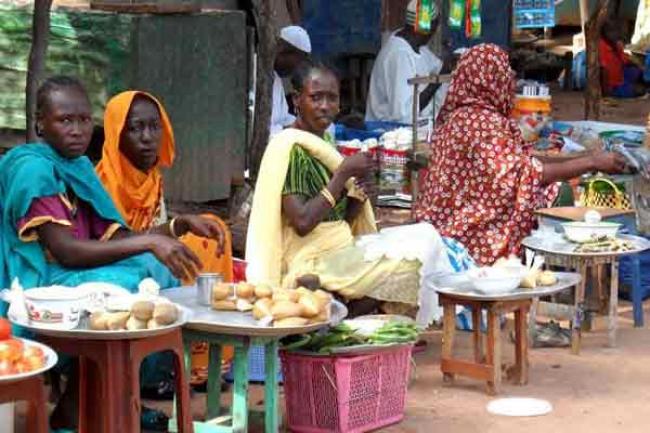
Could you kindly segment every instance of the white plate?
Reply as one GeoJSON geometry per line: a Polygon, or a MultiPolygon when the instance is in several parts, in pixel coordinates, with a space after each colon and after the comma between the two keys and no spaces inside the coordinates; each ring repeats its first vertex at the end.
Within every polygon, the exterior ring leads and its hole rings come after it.
{"type": "Polygon", "coordinates": [[[546,415],[552,411],[553,407],[548,401],[534,398],[526,398],[515,397],[511,398],[502,398],[491,401],[487,406],[487,411],[491,414],[514,417],[529,417],[546,415]]]}
{"type": "Polygon", "coordinates": [[[45,357],[45,365],[39,369],[28,372],[4,376],[0,376],[0,384],[6,384],[26,379],[43,373],[49,370],[56,365],[58,358],[56,352],[49,347],[41,343],[21,338],[25,346],[30,347],[34,346],[41,348],[45,357]]]}

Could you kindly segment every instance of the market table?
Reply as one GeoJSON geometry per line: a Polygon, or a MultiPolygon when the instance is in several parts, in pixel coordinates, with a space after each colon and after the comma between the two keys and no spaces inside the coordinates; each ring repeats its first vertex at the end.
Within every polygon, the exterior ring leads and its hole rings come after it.
{"type": "MultiPolygon", "coordinates": [[[[555,228],[560,228],[562,223],[573,221],[584,221],[585,213],[589,210],[597,210],[601,215],[602,221],[622,224],[622,231],[624,230],[626,234],[637,235],[636,223],[636,212],[633,210],[622,210],[606,208],[572,207],[557,207],[553,208],[540,209],[535,212],[539,219],[540,223],[540,227],[547,226],[552,226],[555,228]]],[[[631,293],[631,299],[633,303],[634,327],[643,327],[644,321],[643,307],[642,303],[643,299],[643,289],[641,281],[641,268],[639,254],[635,254],[630,257],[632,270],[631,293]]],[[[597,284],[601,285],[601,279],[598,279],[597,284]]],[[[598,290],[602,290],[599,285],[598,290]]],[[[598,270],[599,275],[602,272],[598,270]]]]}
{"type": "Polygon", "coordinates": [[[48,433],[49,431],[47,408],[47,399],[43,377],[43,373],[51,369],[57,363],[58,358],[55,352],[47,346],[27,340],[22,340],[26,343],[40,347],[44,354],[46,362],[43,367],[33,371],[2,376],[0,376],[0,403],[7,403],[21,401],[26,401],[28,404],[28,410],[26,416],[26,429],[27,433],[48,433]]]}
{"type": "Polygon", "coordinates": [[[540,236],[531,236],[524,239],[521,244],[530,250],[545,255],[545,265],[558,266],[574,270],[580,274],[582,278],[575,292],[573,307],[568,309],[568,313],[572,322],[572,330],[571,341],[572,353],[579,354],[581,346],[581,326],[585,308],[585,292],[587,272],[588,268],[597,268],[604,265],[611,267],[608,316],[608,343],[611,348],[616,346],[618,295],[618,273],[619,259],[623,256],[634,255],[650,248],[650,241],[642,237],[629,235],[619,235],[618,238],[632,242],[636,248],[630,251],[620,252],[590,253],[577,253],[573,251],[577,245],[566,240],[561,235],[552,233],[544,233],[540,236]]]}
{"type": "Polygon", "coordinates": [[[87,318],[83,319],[78,328],[68,330],[39,328],[20,319],[9,317],[12,322],[27,329],[37,335],[39,339],[55,350],[79,358],[79,433],[106,433],[125,432],[134,433],[140,431],[140,365],[144,358],[154,353],[169,351],[173,353],[176,373],[175,382],[177,396],[178,428],[181,433],[193,433],[189,392],[189,382],[186,378],[183,363],[183,344],[181,334],[181,327],[189,316],[189,311],[183,310],[178,321],[171,325],[159,328],[133,331],[95,331],[88,328],[87,318]]]}
{"type": "MultiPolygon", "coordinates": [[[[278,354],[279,340],[285,336],[310,332],[322,328],[326,324],[318,324],[301,327],[279,328],[258,325],[251,314],[232,311],[217,311],[208,306],[198,304],[196,287],[184,287],[165,291],[165,296],[174,302],[191,310],[194,313],[183,329],[186,368],[190,368],[191,342],[209,342],[209,356],[207,394],[207,410],[205,422],[194,422],[195,432],[200,433],[242,433],[248,431],[248,356],[251,346],[256,345],[264,346],[266,376],[264,402],[264,416],[265,432],[272,433],[278,432],[280,425],[277,378],[280,370],[278,354]],[[234,375],[233,398],[229,416],[221,416],[221,358],[222,346],[234,346],[233,370],[234,375]],[[219,425],[230,421],[228,426],[219,425]]],[[[342,318],[347,314],[343,305],[335,302],[333,316],[342,318]]],[[[170,431],[172,431],[173,420],[170,420],[170,431]]]]}
{"type": "Polygon", "coordinates": [[[437,289],[440,304],[443,308],[443,342],[441,360],[441,368],[444,382],[451,382],[456,374],[486,381],[488,394],[498,394],[502,379],[501,341],[500,315],[515,312],[515,353],[516,363],[509,373],[516,378],[516,383],[522,385],[528,383],[528,356],[527,315],[533,299],[554,294],[577,285],[581,280],[580,275],[573,273],[557,273],[558,281],[555,285],[533,289],[525,289],[519,288],[507,293],[490,295],[482,293],[464,285],[453,288],[445,288],[437,289]],[[473,361],[462,360],[453,356],[453,345],[456,326],[456,308],[459,304],[472,310],[473,334],[473,361]],[[487,341],[484,356],[481,326],[481,310],[487,310],[487,341]]]}

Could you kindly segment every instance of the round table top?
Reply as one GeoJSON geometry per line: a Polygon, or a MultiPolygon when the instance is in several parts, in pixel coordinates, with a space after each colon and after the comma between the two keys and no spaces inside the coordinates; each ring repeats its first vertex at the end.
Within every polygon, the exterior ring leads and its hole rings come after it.
{"type": "Polygon", "coordinates": [[[558,234],[556,238],[548,239],[549,237],[533,236],[526,237],[522,242],[523,246],[534,251],[548,254],[555,255],[579,258],[593,258],[618,257],[637,254],[650,248],[650,241],[644,237],[629,235],[618,235],[617,238],[632,242],[636,248],[630,251],[611,252],[583,253],[574,251],[578,244],[570,242],[558,234]]]}
{"type": "MultiPolygon", "coordinates": [[[[196,287],[183,287],[165,290],[164,296],[176,303],[192,311],[192,318],[184,325],[187,329],[223,335],[278,338],[286,336],[311,332],[329,325],[329,323],[325,322],[304,326],[286,327],[263,326],[253,318],[251,312],[247,313],[236,311],[217,311],[208,306],[198,304],[196,287]]],[[[337,322],[343,319],[347,314],[347,308],[341,303],[333,300],[332,307],[331,322],[337,322]]]]}
{"type": "Polygon", "coordinates": [[[435,290],[440,294],[451,297],[469,301],[495,302],[500,301],[511,301],[524,300],[551,295],[560,292],[576,285],[581,282],[581,276],[577,273],[571,273],[560,272],[555,273],[559,281],[555,285],[549,286],[538,287],[534,289],[518,288],[510,292],[495,294],[486,294],[478,291],[463,282],[456,287],[439,288],[435,290]]]}

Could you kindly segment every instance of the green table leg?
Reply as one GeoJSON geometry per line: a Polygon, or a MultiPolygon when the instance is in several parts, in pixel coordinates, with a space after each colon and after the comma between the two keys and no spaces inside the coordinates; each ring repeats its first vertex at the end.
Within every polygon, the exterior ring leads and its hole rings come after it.
{"type": "Polygon", "coordinates": [[[265,386],[265,433],[275,433],[279,431],[279,423],[278,390],[278,382],[277,378],[279,373],[278,356],[278,340],[273,340],[265,343],[265,373],[266,377],[265,386]]]}
{"type": "Polygon", "coordinates": [[[232,429],[233,433],[247,433],[248,429],[248,356],[250,343],[247,339],[242,345],[235,346],[234,363],[235,374],[234,378],[233,403],[232,408],[232,429]]]}
{"type": "Polygon", "coordinates": [[[222,345],[212,342],[209,345],[209,360],[208,371],[207,394],[207,419],[209,420],[220,416],[221,412],[221,375],[222,353],[222,345]]]}

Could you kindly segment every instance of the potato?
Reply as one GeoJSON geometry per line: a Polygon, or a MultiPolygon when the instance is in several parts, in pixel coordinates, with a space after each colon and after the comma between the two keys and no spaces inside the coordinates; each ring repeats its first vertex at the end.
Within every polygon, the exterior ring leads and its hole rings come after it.
{"type": "Polygon", "coordinates": [[[262,298],[255,302],[252,312],[255,319],[258,320],[263,319],[261,318],[272,316],[271,309],[273,302],[270,298],[262,298]]]}
{"type": "Polygon", "coordinates": [[[550,271],[544,271],[539,274],[537,278],[537,283],[541,286],[551,286],[557,283],[557,278],[554,272],[550,271]]]}
{"type": "Polygon", "coordinates": [[[300,298],[299,303],[303,311],[302,316],[309,318],[317,316],[322,309],[322,301],[314,295],[310,294],[305,294],[300,298]]]}
{"type": "Polygon", "coordinates": [[[107,330],[107,320],[106,313],[97,312],[90,315],[89,321],[89,325],[91,330],[107,330]]]}
{"type": "Polygon", "coordinates": [[[125,329],[126,323],[129,318],[131,314],[130,312],[117,312],[113,313],[105,313],[106,321],[106,326],[108,330],[120,330],[125,329]]]}
{"type": "Polygon", "coordinates": [[[271,286],[267,284],[261,284],[257,286],[256,285],[254,292],[255,297],[259,299],[260,298],[271,298],[273,294],[273,290],[271,286]]]}
{"type": "Polygon", "coordinates": [[[533,289],[536,288],[537,284],[537,279],[538,271],[530,271],[521,281],[520,286],[523,288],[533,289]]]}
{"type": "Polygon", "coordinates": [[[147,329],[156,329],[161,327],[161,326],[156,320],[152,318],[147,323],[147,329]]]}
{"type": "Polygon", "coordinates": [[[225,300],[233,295],[233,290],[231,284],[227,283],[218,283],[213,286],[212,295],[212,301],[220,301],[225,300]]]}
{"type": "Polygon", "coordinates": [[[137,318],[136,317],[136,316],[132,314],[129,318],[126,323],[126,329],[130,331],[147,329],[148,324],[148,320],[141,320],[137,318]]]}
{"type": "Polygon", "coordinates": [[[283,301],[288,301],[294,303],[298,301],[300,296],[298,292],[295,290],[281,289],[277,289],[273,294],[272,298],[274,302],[283,301]]]}
{"type": "Polygon", "coordinates": [[[250,299],[250,298],[254,297],[255,291],[255,287],[251,284],[244,282],[239,282],[235,287],[235,293],[238,298],[250,299]]]}
{"type": "Polygon", "coordinates": [[[319,298],[327,301],[331,301],[333,297],[330,293],[320,289],[313,292],[314,295],[319,298]]]}
{"type": "Polygon", "coordinates": [[[277,320],[274,321],[274,327],[283,327],[300,326],[304,326],[308,324],[309,320],[305,318],[301,317],[288,317],[283,319],[277,320]]]}
{"type": "Polygon", "coordinates": [[[216,310],[225,311],[236,311],[237,309],[236,302],[231,300],[214,301],[214,299],[212,303],[212,308],[216,310]]]}
{"type": "Polygon", "coordinates": [[[330,318],[330,316],[329,312],[321,312],[316,316],[309,319],[309,324],[314,324],[318,323],[329,322],[330,318]]]}
{"type": "Polygon", "coordinates": [[[274,319],[277,320],[286,318],[291,317],[298,317],[302,316],[303,308],[298,304],[294,302],[288,301],[277,301],[272,305],[271,309],[271,313],[274,319]]]}
{"type": "Polygon", "coordinates": [[[313,295],[314,292],[304,287],[298,287],[296,290],[296,291],[300,297],[307,295],[313,295]]]}
{"type": "Polygon", "coordinates": [[[249,311],[253,309],[253,304],[249,301],[245,299],[237,299],[236,304],[236,309],[239,311],[244,312],[249,311]]]}
{"type": "Polygon", "coordinates": [[[131,314],[137,319],[141,321],[146,321],[150,320],[153,316],[155,305],[153,302],[147,301],[137,301],[132,305],[131,310],[131,314]]]}
{"type": "Polygon", "coordinates": [[[169,303],[161,303],[156,305],[153,313],[153,319],[155,319],[157,323],[163,326],[169,325],[175,322],[178,318],[178,309],[175,304],[169,303]]]}

